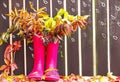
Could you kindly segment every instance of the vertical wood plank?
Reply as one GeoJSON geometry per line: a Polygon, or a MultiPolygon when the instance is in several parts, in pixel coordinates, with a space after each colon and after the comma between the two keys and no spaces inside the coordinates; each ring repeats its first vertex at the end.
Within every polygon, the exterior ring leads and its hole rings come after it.
{"type": "MultiPolygon", "coordinates": [[[[4,33],[7,29],[8,27],[9,29],[9,17],[5,15],[9,13],[9,6],[8,2],[9,4],[8,0],[0,0],[0,35],[3,31],[4,33]]],[[[1,67],[4,63],[4,52],[6,48],[6,47],[9,43],[11,41],[8,41],[8,43],[4,43],[6,44],[0,46],[0,65],[1,67]]],[[[0,73],[2,72],[1,70],[0,73]]]]}
{"type": "Polygon", "coordinates": [[[98,59],[97,60],[98,65],[97,70],[98,68],[98,75],[106,75],[108,73],[107,68],[107,64],[108,66],[107,61],[107,20],[106,15],[107,17],[107,10],[106,12],[107,7],[106,9],[107,4],[105,0],[99,0],[95,2],[97,3],[96,6],[96,16],[97,14],[96,21],[96,27],[97,25],[96,32],[96,49],[98,57],[97,55],[98,59]]]}
{"type": "Polygon", "coordinates": [[[96,76],[97,74],[97,61],[95,60],[97,60],[96,47],[96,9],[95,11],[96,7],[96,1],[94,0],[92,0],[92,18],[93,32],[93,76],[96,76]]]}
{"type": "Polygon", "coordinates": [[[111,73],[112,71],[114,75],[120,75],[119,71],[120,67],[120,63],[119,65],[120,59],[120,49],[119,51],[120,47],[120,1],[118,0],[111,0],[109,1],[110,5],[110,16],[109,14],[110,20],[110,52],[111,56],[110,54],[111,58],[111,63],[110,61],[111,64],[110,68],[111,66],[111,73]]]}
{"type": "MultiPolygon", "coordinates": [[[[76,32],[72,34],[70,38],[68,37],[67,43],[68,57],[68,71],[69,69],[68,74],[74,73],[75,74],[79,74],[79,70],[78,72],[79,68],[79,61],[78,57],[79,59],[78,52],[79,52],[78,49],[78,38],[79,40],[78,35],[78,31],[76,31],[76,32]]],[[[67,0],[66,5],[66,9],[69,13],[69,14],[73,15],[77,15],[78,13],[78,9],[77,11],[78,7],[78,4],[77,6],[78,0],[68,0],[70,1],[67,0]]]]}
{"type": "Polygon", "coordinates": [[[93,48],[92,50],[93,44],[92,40],[93,38],[92,31],[93,33],[92,29],[93,31],[92,22],[92,8],[91,3],[92,5],[92,0],[88,0],[84,1],[86,0],[81,0],[81,15],[90,15],[89,20],[88,18],[89,24],[87,25],[87,29],[83,30],[81,30],[81,36],[82,40],[81,38],[82,53],[82,71],[83,69],[82,74],[88,76],[92,76],[93,72],[92,68],[93,70],[93,60],[92,62],[93,58],[93,50],[92,52],[93,48]]]}
{"type": "MultiPolygon", "coordinates": [[[[65,49],[64,47],[65,51],[64,49],[65,53],[64,52],[65,55],[65,76],[68,76],[68,56],[67,43],[67,36],[65,36],[64,39],[64,45],[65,49]]],[[[64,0],[64,6],[63,7],[65,11],[66,9],[66,0],[64,0]]]]}
{"type": "Polygon", "coordinates": [[[39,7],[46,7],[45,11],[50,15],[50,0],[40,0],[39,3],[39,7]]]}
{"type": "MultiPolygon", "coordinates": [[[[20,74],[24,74],[24,44],[22,41],[21,44],[22,46],[19,51],[17,51],[14,58],[16,59],[14,61],[17,65],[18,67],[19,68],[14,71],[15,76],[16,75],[20,74]]],[[[12,9],[17,8],[15,9],[19,9],[18,10],[23,8],[23,0],[21,1],[22,0],[17,1],[19,0],[12,0],[12,9]]],[[[16,33],[13,33],[12,36],[13,42],[16,41],[20,40],[20,37],[16,36],[16,33]]]]}
{"type": "MultiPolygon", "coordinates": [[[[82,29],[78,28],[78,50],[79,62],[79,75],[83,76],[82,75],[82,47],[81,38],[82,40],[81,35],[81,30],[82,29]]],[[[78,0],[78,14],[80,17],[81,13],[81,0],[78,0]]]]}

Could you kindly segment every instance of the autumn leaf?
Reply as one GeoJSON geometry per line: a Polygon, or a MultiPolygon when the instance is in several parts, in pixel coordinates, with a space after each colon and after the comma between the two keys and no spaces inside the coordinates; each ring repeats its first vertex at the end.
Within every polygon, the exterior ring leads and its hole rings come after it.
{"type": "Polygon", "coordinates": [[[7,65],[2,65],[1,67],[0,65],[0,70],[5,70],[3,69],[7,68],[7,65]]]}
{"type": "Polygon", "coordinates": [[[5,50],[4,54],[4,58],[8,60],[11,60],[10,54],[12,47],[12,45],[8,45],[5,50]]]}
{"type": "Polygon", "coordinates": [[[49,29],[52,27],[53,18],[49,18],[45,23],[45,27],[49,29]]]}
{"type": "Polygon", "coordinates": [[[15,8],[14,7],[15,15],[18,16],[18,10],[15,8]]]}
{"type": "Polygon", "coordinates": [[[66,11],[64,11],[64,19],[67,19],[68,20],[69,13],[66,11]]]}
{"type": "Polygon", "coordinates": [[[70,15],[69,14],[68,19],[70,22],[74,20],[75,16],[74,15],[70,15]]]}
{"type": "Polygon", "coordinates": [[[32,2],[29,2],[30,6],[31,9],[35,11],[36,11],[33,6],[32,2]]]}
{"type": "MultiPolygon", "coordinates": [[[[9,65],[11,61],[12,60],[9,60],[6,58],[4,58],[4,60],[5,64],[9,66],[9,65]]],[[[10,57],[10,59],[11,59],[11,58],[10,57]]]]}
{"type": "Polygon", "coordinates": [[[4,44],[3,43],[3,41],[0,37],[0,45],[4,44]]]}
{"type": "Polygon", "coordinates": [[[62,16],[64,14],[65,10],[61,8],[57,13],[57,15],[62,16]]]}
{"type": "Polygon", "coordinates": [[[13,51],[16,51],[20,49],[21,45],[21,41],[15,41],[13,44],[13,51]]]}

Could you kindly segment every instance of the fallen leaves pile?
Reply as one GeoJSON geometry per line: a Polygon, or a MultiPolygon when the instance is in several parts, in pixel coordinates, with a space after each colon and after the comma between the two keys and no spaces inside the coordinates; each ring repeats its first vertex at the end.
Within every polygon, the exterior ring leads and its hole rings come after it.
{"type": "MultiPolygon", "coordinates": [[[[72,74],[68,76],[61,76],[59,80],[54,82],[120,82],[120,77],[112,75],[112,73],[108,73],[107,76],[103,76],[99,75],[97,76],[93,76],[87,77],[89,76],[83,76],[72,74]]],[[[30,79],[26,76],[22,75],[12,76],[6,76],[3,74],[1,74],[0,77],[0,82],[38,82],[34,79],[30,79]]]]}

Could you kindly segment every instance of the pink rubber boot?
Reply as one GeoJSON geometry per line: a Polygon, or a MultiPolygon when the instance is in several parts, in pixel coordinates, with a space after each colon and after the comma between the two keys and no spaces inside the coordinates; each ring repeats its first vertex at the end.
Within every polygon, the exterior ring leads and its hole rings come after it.
{"type": "Polygon", "coordinates": [[[59,80],[59,73],[58,73],[56,68],[57,66],[57,61],[58,51],[59,43],[49,42],[51,43],[48,43],[47,47],[47,51],[46,64],[45,78],[45,80],[59,80]]]}
{"type": "Polygon", "coordinates": [[[39,80],[41,80],[42,77],[44,72],[44,56],[45,48],[43,42],[43,41],[39,35],[34,35],[33,39],[34,51],[34,65],[32,71],[28,76],[29,78],[33,78],[39,80]]]}

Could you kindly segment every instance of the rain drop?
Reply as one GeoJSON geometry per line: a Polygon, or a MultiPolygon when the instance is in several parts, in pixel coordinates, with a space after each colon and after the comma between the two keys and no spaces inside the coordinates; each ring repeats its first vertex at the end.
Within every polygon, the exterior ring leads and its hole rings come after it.
{"type": "Polygon", "coordinates": [[[101,34],[104,39],[108,36],[104,33],[101,34]]]}
{"type": "Polygon", "coordinates": [[[96,13],[99,13],[100,12],[99,9],[96,9],[96,13]]]}
{"type": "Polygon", "coordinates": [[[116,11],[120,11],[120,7],[116,6],[115,7],[116,11]]]}
{"type": "Polygon", "coordinates": [[[117,24],[120,28],[120,22],[118,20],[117,24]]]}
{"type": "Polygon", "coordinates": [[[118,40],[118,36],[115,36],[114,34],[113,38],[114,40],[118,40]]]}
{"type": "Polygon", "coordinates": [[[72,3],[75,3],[75,0],[71,0],[72,3]]]}
{"type": "Polygon", "coordinates": [[[18,3],[15,4],[17,5],[15,6],[20,7],[20,4],[18,3]]]}
{"type": "Polygon", "coordinates": [[[4,20],[8,19],[6,17],[6,15],[5,17],[2,13],[1,15],[4,20]]]}
{"type": "Polygon", "coordinates": [[[72,12],[75,12],[75,8],[71,8],[72,12]]]}
{"type": "Polygon", "coordinates": [[[75,39],[73,38],[70,39],[72,40],[70,41],[75,42],[75,39]]]}
{"type": "Polygon", "coordinates": [[[116,19],[116,17],[112,15],[111,14],[111,19],[114,20],[116,19]]]}
{"type": "Polygon", "coordinates": [[[87,7],[87,5],[84,1],[83,3],[83,7],[87,7]]]}
{"type": "Polygon", "coordinates": [[[6,8],[7,8],[7,4],[3,2],[3,6],[6,8]]]}
{"type": "Polygon", "coordinates": [[[29,47],[30,51],[33,51],[33,48],[31,47],[29,47]]]}
{"type": "Polygon", "coordinates": [[[44,0],[43,0],[44,4],[48,4],[48,1],[44,0]]]}
{"type": "Polygon", "coordinates": [[[104,7],[106,6],[104,2],[101,2],[101,6],[104,7]]]}
{"type": "Polygon", "coordinates": [[[56,11],[58,11],[58,8],[55,8],[56,11]]]}
{"type": "Polygon", "coordinates": [[[57,1],[60,6],[62,3],[62,1],[58,0],[57,1]]]}
{"type": "Polygon", "coordinates": [[[32,58],[34,58],[34,54],[32,52],[31,56],[32,54],[32,58]]]}

